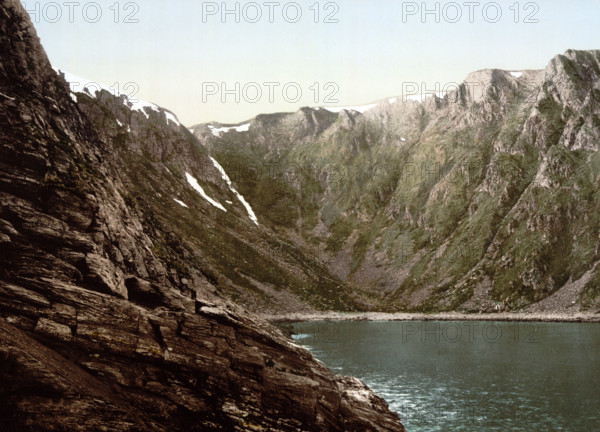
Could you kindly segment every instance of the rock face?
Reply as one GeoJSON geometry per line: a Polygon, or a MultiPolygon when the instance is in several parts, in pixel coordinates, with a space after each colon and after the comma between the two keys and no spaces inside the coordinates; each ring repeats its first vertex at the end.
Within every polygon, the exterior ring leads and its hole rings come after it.
{"type": "Polygon", "coordinates": [[[363,112],[349,109],[337,113],[307,107],[295,113],[257,116],[243,132],[233,128],[218,134],[210,133],[220,124],[198,125],[193,131],[231,175],[237,188],[249,199],[268,224],[291,243],[312,248],[334,274],[355,289],[357,301],[366,308],[387,311],[506,311],[530,308],[568,286],[543,306],[544,311],[596,311],[600,306],[599,230],[600,186],[600,51],[569,51],[552,59],[544,71],[481,70],[473,73],[443,97],[432,96],[419,100],[390,98],[363,112]]]}
{"type": "MultiPolygon", "coordinates": [[[[213,197],[223,202],[234,196],[215,168],[207,168],[208,154],[184,128],[170,121],[165,110],[132,111],[123,101],[106,94],[71,97],[67,83],[53,71],[25,11],[18,0],[0,0],[0,272],[0,429],[4,431],[259,431],[404,431],[397,415],[390,412],[385,402],[355,380],[336,376],[272,326],[224,299],[228,293],[247,282],[229,283],[233,280],[220,272],[213,241],[238,236],[268,242],[270,233],[245,234],[238,228],[252,226],[241,203],[222,213],[185,185],[182,171],[192,171],[213,197]],[[171,181],[152,178],[159,163],[151,156],[176,149],[189,158],[173,160],[171,181]],[[212,228],[216,236],[188,240],[182,231],[192,218],[212,228]],[[177,222],[169,225],[158,209],[176,215],[177,222]],[[172,198],[183,199],[195,214],[190,216],[172,198]],[[154,181],[162,183],[150,193],[147,187],[154,181]]],[[[310,278],[301,264],[289,264],[285,273],[310,278]]],[[[247,278],[259,277],[249,272],[247,278]]]]}

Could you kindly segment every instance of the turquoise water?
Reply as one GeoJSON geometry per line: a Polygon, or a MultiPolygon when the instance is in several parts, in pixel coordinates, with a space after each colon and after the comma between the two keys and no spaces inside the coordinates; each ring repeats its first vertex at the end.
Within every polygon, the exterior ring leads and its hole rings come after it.
{"type": "Polygon", "coordinates": [[[557,431],[600,431],[600,324],[564,323],[450,322],[306,322],[293,324],[296,342],[308,348],[319,359],[337,374],[357,376],[388,402],[391,409],[399,414],[408,432],[459,431],[479,432],[504,431],[542,432],[557,431]]]}

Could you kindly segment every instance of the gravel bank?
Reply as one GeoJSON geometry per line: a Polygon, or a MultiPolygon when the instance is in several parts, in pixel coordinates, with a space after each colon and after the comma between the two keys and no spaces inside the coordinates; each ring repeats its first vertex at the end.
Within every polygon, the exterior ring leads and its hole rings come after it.
{"type": "Polygon", "coordinates": [[[600,314],[596,313],[576,313],[570,314],[564,313],[492,313],[470,314],[453,312],[445,313],[428,314],[414,313],[380,313],[376,312],[358,313],[330,312],[323,312],[321,313],[294,313],[278,315],[262,315],[263,318],[269,321],[274,322],[320,321],[324,320],[343,321],[416,321],[430,320],[449,321],[498,321],[551,322],[600,322],[600,314]]]}

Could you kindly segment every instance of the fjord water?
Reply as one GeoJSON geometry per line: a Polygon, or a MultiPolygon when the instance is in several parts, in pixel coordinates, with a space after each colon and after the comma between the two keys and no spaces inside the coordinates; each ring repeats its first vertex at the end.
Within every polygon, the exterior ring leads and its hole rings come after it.
{"type": "Polygon", "coordinates": [[[337,374],[357,376],[388,402],[390,408],[398,413],[408,432],[459,431],[479,432],[514,431],[532,432],[537,431],[600,431],[600,323],[454,322],[423,321],[399,322],[341,321],[337,322],[302,322],[293,324],[295,341],[308,349],[337,374]]]}

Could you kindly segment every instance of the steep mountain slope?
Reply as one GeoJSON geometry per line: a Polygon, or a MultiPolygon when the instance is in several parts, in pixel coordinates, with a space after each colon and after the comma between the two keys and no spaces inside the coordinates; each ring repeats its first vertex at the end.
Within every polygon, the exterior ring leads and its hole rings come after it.
{"type": "Polygon", "coordinates": [[[430,96],[421,100],[392,98],[363,111],[304,108],[295,113],[257,116],[241,131],[214,123],[195,126],[193,131],[234,179],[234,184],[278,234],[303,247],[309,246],[343,281],[370,292],[359,296],[373,309],[434,311],[441,310],[487,311],[528,309],[559,311],[596,310],[600,305],[600,271],[597,267],[599,240],[600,170],[598,148],[600,133],[600,51],[569,51],[554,58],[544,71],[521,71],[483,70],[474,73],[444,97],[430,96]]]}
{"type": "Polygon", "coordinates": [[[123,195],[126,205],[144,213],[146,224],[156,236],[152,252],[168,262],[173,279],[184,291],[212,280],[223,294],[256,310],[311,310],[310,305],[320,308],[355,310],[360,308],[343,283],[316,260],[280,240],[263,224],[262,217],[257,218],[250,203],[232,186],[226,171],[215,161],[186,128],[165,117],[167,113],[159,109],[129,110],[128,101],[104,91],[93,96],[82,93],[77,94],[78,105],[92,121],[102,140],[112,143],[118,154],[127,192],[123,195]],[[176,240],[171,239],[171,232],[176,234],[176,240]],[[194,267],[203,269],[199,275],[194,267]]]}
{"type": "MultiPolygon", "coordinates": [[[[0,0],[0,256],[0,429],[4,431],[236,431],[259,430],[288,431],[402,431],[399,418],[387,410],[387,405],[356,379],[336,376],[278,330],[226,300],[226,294],[247,289],[248,283],[220,271],[229,265],[221,256],[249,241],[257,242],[251,253],[262,259],[261,246],[272,239],[256,226],[202,146],[163,109],[127,107],[124,100],[101,92],[95,97],[70,94],[68,85],[51,67],[26,13],[18,0],[0,0]],[[223,206],[230,199],[226,212],[201,196],[192,186],[223,206]],[[172,162],[169,174],[162,161],[172,162]],[[185,229],[200,233],[186,237],[185,229]],[[185,158],[170,158],[175,153],[185,158]]],[[[277,261],[283,280],[309,278],[299,258],[287,267],[277,261]]],[[[257,277],[258,268],[244,274],[257,277]]]]}

